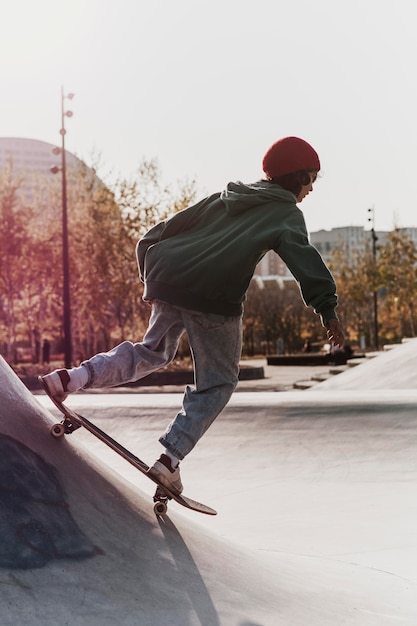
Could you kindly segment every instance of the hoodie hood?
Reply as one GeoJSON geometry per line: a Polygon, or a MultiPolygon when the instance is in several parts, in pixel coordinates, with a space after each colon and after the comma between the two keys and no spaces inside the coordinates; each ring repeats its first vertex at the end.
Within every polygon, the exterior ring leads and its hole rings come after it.
{"type": "Polygon", "coordinates": [[[292,204],[296,204],[296,198],[294,194],[284,189],[277,185],[267,181],[261,181],[250,184],[246,184],[239,182],[228,182],[227,188],[219,195],[225,205],[227,213],[231,215],[238,215],[262,204],[279,201],[292,204]]]}

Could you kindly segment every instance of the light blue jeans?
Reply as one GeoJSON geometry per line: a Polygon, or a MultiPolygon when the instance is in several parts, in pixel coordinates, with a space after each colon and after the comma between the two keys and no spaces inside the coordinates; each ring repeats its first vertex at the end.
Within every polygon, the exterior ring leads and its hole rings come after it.
{"type": "Polygon", "coordinates": [[[159,441],[179,459],[183,459],[192,449],[226,405],[237,385],[241,352],[242,316],[231,317],[214,314],[206,314],[176,307],[156,300],[152,306],[152,312],[146,334],[141,343],[123,342],[107,353],[101,353],[82,363],[89,371],[89,381],[85,388],[110,387],[137,380],[170,363],[175,356],[181,336],[186,331],[194,363],[195,386],[186,386],[182,408],[171,423],[159,441]]]}

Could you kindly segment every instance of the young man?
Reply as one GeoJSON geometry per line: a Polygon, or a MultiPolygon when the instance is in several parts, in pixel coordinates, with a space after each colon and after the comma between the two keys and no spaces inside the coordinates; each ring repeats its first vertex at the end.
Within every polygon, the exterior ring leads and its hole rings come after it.
{"type": "Polygon", "coordinates": [[[193,448],[227,403],[237,384],[241,351],[242,304],[256,266],[267,251],[274,250],[284,261],[298,282],[304,302],[320,315],[329,340],[336,346],[343,346],[343,333],[335,312],[337,301],[335,282],[316,249],[310,245],[303,215],[297,205],[312,191],[320,166],[319,156],[308,143],[296,137],[286,137],[274,143],[265,154],[262,165],[267,179],[251,184],[229,183],[223,193],[216,193],[152,228],[138,243],[137,252],[140,276],[145,285],[143,299],[153,306],[148,328],[141,343],[123,342],[107,353],[99,353],[72,370],[57,370],[43,377],[51,393],[63,400],[69,392],[82,388],[100,388],[137,380],[166,365],[174,358],[181,337],[186,331],[194,363],[195,385],[186,387],[182,407],[160,439],[165,451],[149,470],[168,487],[179,494],[182,490],[179,463],[193,448]]]}

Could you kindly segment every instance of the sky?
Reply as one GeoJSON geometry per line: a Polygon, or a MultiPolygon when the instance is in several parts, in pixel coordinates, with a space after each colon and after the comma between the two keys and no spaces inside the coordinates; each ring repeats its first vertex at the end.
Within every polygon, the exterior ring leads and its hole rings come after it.
{"type": "Polygon", "coordinates": [[[143,159],[157,159],[163,180],[169,185],[195,179],[199,197],[221,190],[233,179],[249,183],[262,178],[262,157],[270,145],[282,136],[297,135],[311,143],[320,156],[322,171],[313,193],[300,204],[310,231],[355,225],[369,229],[372,207],[376,231],[417,225],[415,182],[417,166],[417,104],[415,0],[352,0],[344,3],[334,0],[59,0],[0,0],[2,18],[0,26],[0,137],[26,137],[60,145],[61,109],[61,86],[75,98],[64,102],[74,115],[66,120],[66,148],[91,165],[99,156],[102,179],[131,178],[143,159]]]}

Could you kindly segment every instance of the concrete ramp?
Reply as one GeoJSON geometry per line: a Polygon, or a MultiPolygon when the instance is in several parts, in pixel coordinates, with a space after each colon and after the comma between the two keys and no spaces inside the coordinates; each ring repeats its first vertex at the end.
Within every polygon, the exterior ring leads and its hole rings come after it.
{"type": "MultiPolygon", "coordinates": [[[[206,550],[219,586],[226,585],[232,601],[235,596],[235,587],[227,582],[244,573],[245,592],[239,595],[240,607],[218,617],[222,626],[417,626],[417,498],[417,423],[416,414],[417,392],[410,389],[399,394],[395,391],[301,393],[235,393],[230,404],[182,465],[182,473],[187,492],[212,505],[219,513],[216,517],[184,515],[179,526],[179,515],[171,516],[190,550],[189,532],[198,530],[193,557],[200,558],[198,572],[201,577],[202,550],[206,550]],[[259,584],[274,591],[274,601],[265,606],[265,614],[254,619],[251,604],[259,584]],[[238,546],[239,558],[225,559],[223,547],[238,546]],[[248,618],[242,619],[242,611],[248,607],[248,618]]],[[[74,394],[67,402],[134,450],[146,450],[146,458],[153,458],[148,450],[158,449],[158,437],[181,401],[181,397],[170,394],[74,394]]],[[[135,473],[114,454],[110,454],[86,432],[84,440],[91,450],[134,484],[138,481],[135,473]]],[[[213,622],[201,620],[201,624],[210,626],[213,622]]]]}
{"type": "Polygon", "coordinates": [[[380,353],[376,357],[370,358],[366,362],[351,368],[313,387],[308,391],[359,390],[387,390],[417,389],[417,339],[408,339],[402,344],[380,353]]]}
{"type": "MultiPolygon", "coordinates": [[[[417,448],[416,391],[339,391],[235,394],[229,406],[181,467],[187,492],[213,506],[220,514],[213,518],[172,507],[168,518],[159,521],[153,514],[150,495],[137,486],[151,487],[142,475],[139,483],[135,470],[88,433],[80,431],[60,441],[49,435],[51,401],[45,396],[32,397],[5,363],[0,360],[0,431],[1,453],[0,576],[1,626],[132,626],[416,626],[417,622],[417,448]]],[[[166,394],[73,394],[69,403],[135,452],[150,451],[182,397],[166,394]]]]}
{"type": "Polygon", "coordinates": [[[194,524],[193,513],[179,514],[175,511],[162,522],[154,516],[150,498],[123,480],[90,455],[76,439],[54,440],[50,435],[51,416],[26,389],[4,361],[0,358],[0,443],[1,457],[0,578],[1,626],[121,625],[166,626],[277,624],[274,618],[279,612],[281,593],[277,581],[265,567],[260,568],[256,559],[216,537],[194,524]]]}

